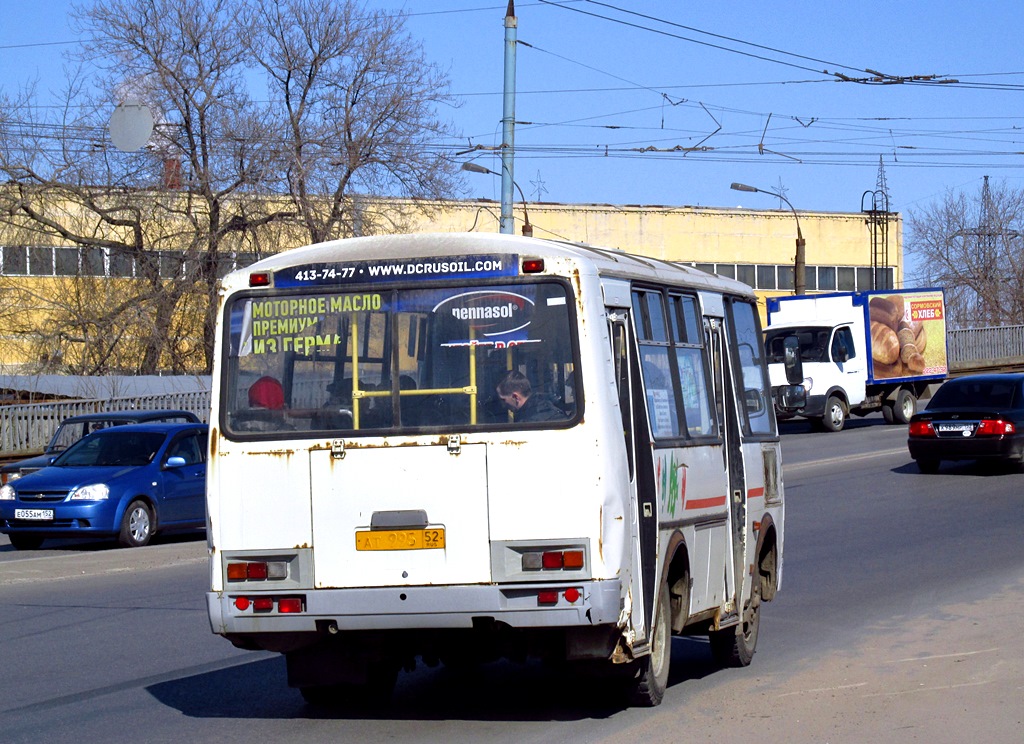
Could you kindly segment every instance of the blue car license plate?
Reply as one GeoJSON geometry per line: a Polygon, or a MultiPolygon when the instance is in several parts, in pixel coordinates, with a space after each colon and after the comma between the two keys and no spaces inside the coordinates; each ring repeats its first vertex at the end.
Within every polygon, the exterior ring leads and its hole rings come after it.
{"type": "Polygon", "coordinates": [[[54,518],[54,510],[50,509],[15,509],[15,519],[23,520],[42,521],[52,521],[54,518]]]}

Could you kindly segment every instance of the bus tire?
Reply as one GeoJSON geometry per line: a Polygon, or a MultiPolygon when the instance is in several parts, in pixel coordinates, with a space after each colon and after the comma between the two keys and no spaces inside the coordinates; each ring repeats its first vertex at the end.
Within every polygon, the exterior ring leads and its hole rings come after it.
{"type": "Polygon", "coordinates": [[[760,621],[760,594],[755,590],[744,612],[742,621],[735,626],[709,633],[710,648],[717,663],[724,667],[743,667],[750,664],[755,653],[760,621]]]}
{"type": "Polygon", "coordinates": [[[662,582],[659,590],[657,612],[654,622],[650,653],[636,662],[637,668],[631,698],[632,705],[644,707],[653,707],[660,704],[667,688],[671,658],[671,643],[672,639],[670,597],[667,582],[662,582]]]}

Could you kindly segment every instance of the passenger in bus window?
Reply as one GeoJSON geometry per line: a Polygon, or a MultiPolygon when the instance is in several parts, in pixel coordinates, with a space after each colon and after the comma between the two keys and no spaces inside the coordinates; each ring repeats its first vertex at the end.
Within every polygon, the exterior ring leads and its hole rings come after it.
{"type": "Polygon", "coordinates": [[[528,378],[517,370],[510,370],[499,381],[496,388],[497,395],[509,410],[513,412],[517,423],[552,421],[564,421],[566,417],[565,413],[556,407],[547,397],[540,394],[533,395],[532,386],[528,378]]]}
{"type": "Polygon", "coordinates": [[[285,421],[285,397],[282,385],[276,378],[268,375],[260,378],[248,389],[249,410],[236,412],[232,427],[240,431],[257,432],[281,430],[292,428],[285,421]]]}

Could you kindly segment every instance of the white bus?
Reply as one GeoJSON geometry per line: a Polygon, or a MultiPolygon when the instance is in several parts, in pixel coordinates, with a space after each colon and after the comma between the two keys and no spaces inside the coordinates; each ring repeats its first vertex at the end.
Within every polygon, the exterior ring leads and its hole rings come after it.
{"type": "Polygon", "coordinates": [[[713,654],[724,664],[747,665],[755,650],[762,601],[772,600],[781,584],[784,524],[782,464],[755,297],[748,286],[678,264],[567,242],[474,233],[405,235],[341,240],[286,251],[223,279],[213,387],[208,488],[211,587],[207,597],[212,630],[241,647],[285,654],[289,682],[312,704],[387,696],[402,668],[497,659],[550,658],[604,668],[637,705],[657,705],[666,690],[673,634],[707,634],[713,654]]]}

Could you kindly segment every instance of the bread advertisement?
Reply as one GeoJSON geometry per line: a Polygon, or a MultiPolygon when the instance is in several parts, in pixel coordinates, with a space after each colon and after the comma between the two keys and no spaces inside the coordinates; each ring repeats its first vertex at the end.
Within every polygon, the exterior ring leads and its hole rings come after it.
{"type": "Polygon", "coordinates": [[[871,295],[868,306],[873,378],[882,379],[943,375],[947,374],[946,337],[943,293],[937,290],[871,295]]]}

